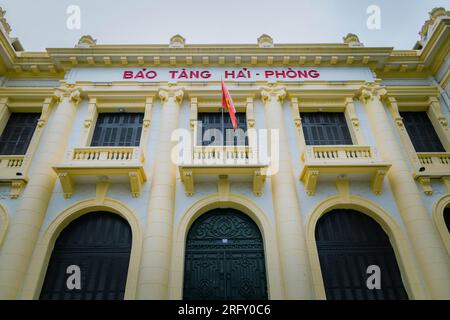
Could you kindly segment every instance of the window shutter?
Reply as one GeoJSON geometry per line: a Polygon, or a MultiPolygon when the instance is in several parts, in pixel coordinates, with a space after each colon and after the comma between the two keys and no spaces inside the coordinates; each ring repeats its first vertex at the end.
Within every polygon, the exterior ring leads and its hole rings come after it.
{"type": "Polygon", "coordinates": [[[439,138],[426,112],[399,112],[402,118],[409,136],[412,142],[416,152],[445,152],[445,150],[441,143],[439,138]]]}
{"type": "Polygon", "coordinates": [[[26,152],[35,130],[40,113],[12,113],[2,134],[0,137],[0,154],[5,155],[24,155],[26,152]]]}
{"type": "Polygon", "coordinates": [[[308,145],[349,145],[353,144],[349,130],[343,113],[337,112],[309,112],[305,113],[301,113],[300,115],[302,119],[302,126],[307,146],[308,145]]]}
{"type": "Polygon", "coordinates": [[[139,146],[144,114],[142,113],[101,113],[98,117],[91,144],[91,146],[139,146]]]}
{"type": "Polygon", "coordinates": [[[198,135],[198,144],[203,146],[212,145],[229,145],[233,146],[244,145],[248,145],[246,114],[245,112],[237,112],[236,116],[238,123],[238,130],[234,131],[229,115],[224,110],[223,119],[223,126],[222,123],[222,112],[206,112],[198,114],[198,120],[201,124],[202,130],[199,130],[198,135]],[[203,139],[204,135],[206,131],[215,129],[222,132],[222,126],[225,132],[226,133],[222,133],[222,141],[219,143],[214,143],[213,139],[209,140],[203,139]],[[229,137],[227,137],[227,133],[229,133],[229,137]],[[244,134],[241,134],[243,130],[244,134]]]}

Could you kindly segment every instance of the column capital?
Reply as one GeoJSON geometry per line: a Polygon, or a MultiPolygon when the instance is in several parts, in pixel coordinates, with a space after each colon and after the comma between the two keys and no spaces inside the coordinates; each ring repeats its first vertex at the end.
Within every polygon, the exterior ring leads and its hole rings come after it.
{"type": "Polygon", "coordinates": [[[69,100],[72,104],[77,105],[82,101],[81,92],[82,91],[78,89],[74,89],[70,91],[69,100]]]}
{"type": "Polygon", "coordinates": [[[67,98],[71,104],[78,105],[81,101],[82,99],[81,94],[81,90],[80,88],[70,87],[65,86],[63,87],[57,88],[54,94],[54,99],[56,103],[60,103],[61,102],[63,98],[67,98]]]}
{"type": "Polygon", "coordinates": [[[182,100],[184,95],[184,91],[182,87],[172,87],[168,86],[170,87],[166,87],[160,88],[160,89],[158,93],[160,98],[163,103],[167,101],[168,101],[169,98],[173,98],[178,104],[180,104],[182,100]]]}
{"type": "Polygon", "coordinates": [[[363,85],[362,85],[357,95],[358,99],[364,103],[366,103],[370,100],[377,98],[381,101],[381,98],[387,94],[386,88],[382,86],[378,83],[374,82],[367,82],[363,85]]]}
{"type": "Polygon", "coordinates": [[[284,87],[282,86],[267,86],[261,88],[261,97],[263,101],[263,102],[267,102],[272,99],[277,99],[275,100],[281,103],[283,102],[283,101],[286,96],[286,91],[284,87]]]}

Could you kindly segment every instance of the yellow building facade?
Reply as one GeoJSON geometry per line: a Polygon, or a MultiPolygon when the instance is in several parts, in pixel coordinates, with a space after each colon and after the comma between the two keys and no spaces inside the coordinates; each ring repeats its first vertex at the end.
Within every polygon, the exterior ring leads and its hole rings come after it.
{"type": "Polygon", "coordinates": [[[91,36],[83,36],[74,48],[52,48],[42,52],[24,52],[18,40],[9,37],[10,28],[2,14],[0,40],[0,299],[430,299],[450,299],[450,127],[450,14],[444,8],[435,8],[420,32],[421,39],[412,51],[381,47],[365,47],[353,33],[345,36],[340,44],[276,44],[268,34],[258,38],[256,44],[230,45],[190,45],[178,34],[167,45],[99,45],[91,36]],[[242,141],[234,129],[228,137],[221,136],[230,125],[228,113],[221,114],[221,78],[225,81],[234,101],[240,129],[246,131],[242,141]]]}

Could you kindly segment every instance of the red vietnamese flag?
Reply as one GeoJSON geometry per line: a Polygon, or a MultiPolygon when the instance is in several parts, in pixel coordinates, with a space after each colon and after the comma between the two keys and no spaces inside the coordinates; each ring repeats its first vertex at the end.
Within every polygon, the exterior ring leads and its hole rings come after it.
{"type": "Polygon", "coordinates": [[[237,129],[237,119],[235,115],[236,111],[230,94],[228,90],[225,85],[223,78],[221,81],[222,93],[222,107],[229,111],[228,112],[230,116],[232,124],[234,129],[237,129]]]}

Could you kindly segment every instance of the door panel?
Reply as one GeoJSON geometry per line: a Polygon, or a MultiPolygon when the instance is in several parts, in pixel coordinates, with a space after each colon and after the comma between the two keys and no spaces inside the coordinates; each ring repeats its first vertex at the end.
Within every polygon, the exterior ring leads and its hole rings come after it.
{"type": "Polygon", "coordinates": [[[317,246],[321,268],[327,299],[338,300],[387,300],[408,299],[397,263],[396,258],[388,237],[375,220],[357,211],[341,209],[331,211],[320,218],[317,224],[315,232],[317,246]],[[367,274],[367,268],[372,264],[380,267],[380,278],[381,288],[371,290],[367,288],[366,282],[371,274],[367,274]]]}
{"type": "Polygon", "coordinates": [[[61,233],[56,242],[50,259],[40,297],[43,300],[54,300],[58,299],[71,300],[110,300],[123,299],[125,290],[131,247],[132,236],[131,229],[126,221],[118,215],[105,212],[96,212],[87,214],[71,222],[61,233]],[[69,276],[66,268],[71,265],[79,266],[81,274],[81,288],[69,290],[66,283],[69,276]]]}
{"type": "Polygon", "coordinates": [[[184,282],[184,299],[188,300],[197,299],[214,299],[218,300],[235,299],[267,299],[267,290],[264,251],[262,238],[257,226],[248,216],[233,209],[217,209],[204,214],[195,221],[189,231],[186,244],[184,282]]]}

